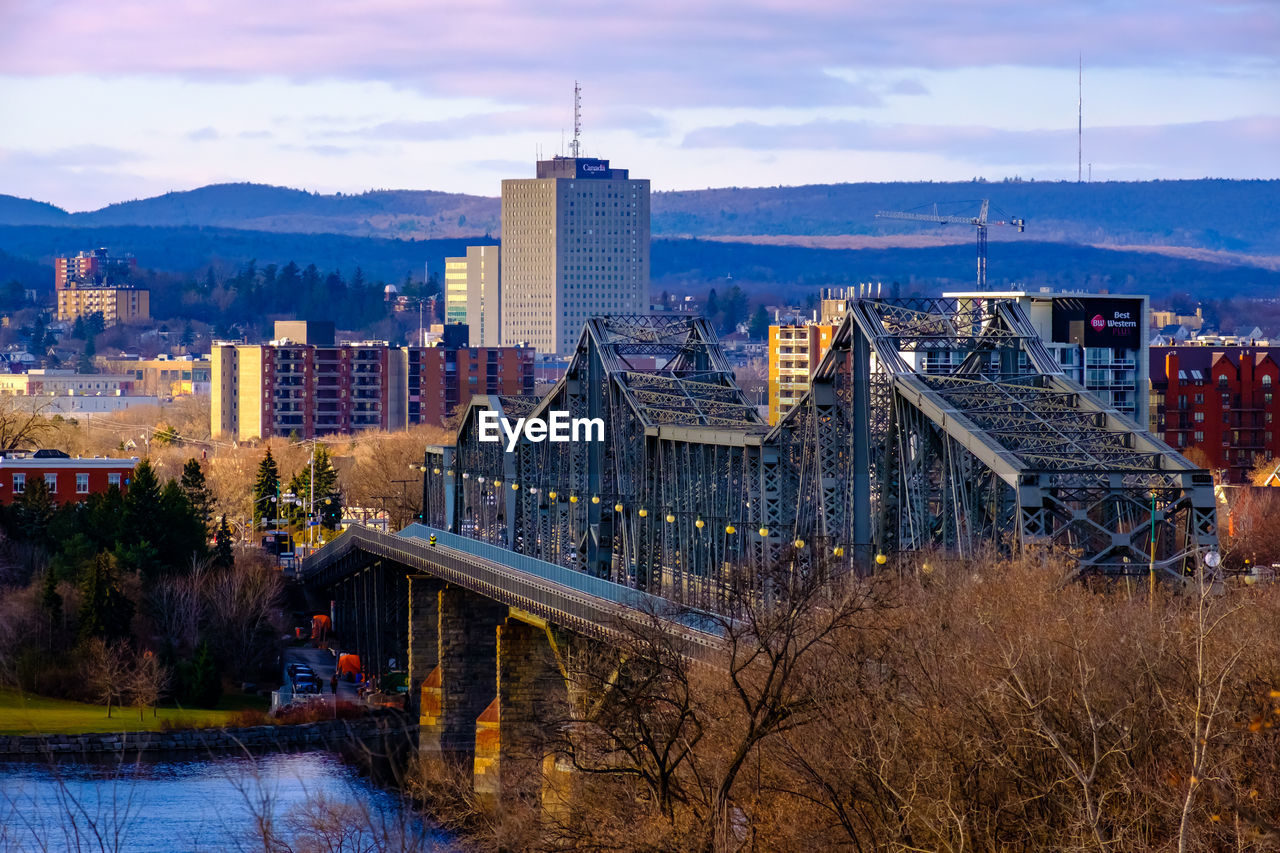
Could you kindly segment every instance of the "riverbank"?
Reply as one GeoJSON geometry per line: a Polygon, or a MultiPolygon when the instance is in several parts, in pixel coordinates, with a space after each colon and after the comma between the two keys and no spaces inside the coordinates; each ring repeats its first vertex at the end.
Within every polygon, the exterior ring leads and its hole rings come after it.
{"type": "Polygon", "coordinates": [[[329,720],[288,725],[266,725],[242,727],[214,727],[167,731],[127,731],[69,734],[16,735],[0,736],[0,756],[60,756],[192,752],[293,751],[311,749],[339,749],[355,743],[389,745],[416,741],[418,726],[408,724],[403,715],[391,712],[377,712],[361,718],[348,720],[329,720]]]}
{"type": "Polygon", "coordinates": [[[112,716],[108,719],[105,706],[39,696],[3,687],[0,691],[0,736],[65,734],[70,735],[103,732],[133,732],[229,725],[245,710],[265,710],[269,703],[262,697],[226,694],[215,709],[190,709],[170,707],[145,708],[140,716],[137,708],[113,708],[112,716]]]}

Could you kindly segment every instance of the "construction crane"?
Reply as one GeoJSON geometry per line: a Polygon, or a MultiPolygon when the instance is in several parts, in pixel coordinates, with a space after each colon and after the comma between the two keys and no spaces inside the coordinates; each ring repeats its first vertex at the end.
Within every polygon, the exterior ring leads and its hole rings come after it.
{"type": "Polygon", "coordinates": [[[930,222],[941,225],[964,224],[975,226],[977,243],[977,290],[982,291],[987,290],[987,229],[991,225],[1016,227],[1020,233],[1025,231],[1025,218],[1011,218],[1007,220],[987,221],[990,204],[989,199],[982,199],[979,216],[975,217],[954,216],[940,214],[935,202],[932,214],[900,211],[881,211],[876,214],[876,218],[930,222]]]}

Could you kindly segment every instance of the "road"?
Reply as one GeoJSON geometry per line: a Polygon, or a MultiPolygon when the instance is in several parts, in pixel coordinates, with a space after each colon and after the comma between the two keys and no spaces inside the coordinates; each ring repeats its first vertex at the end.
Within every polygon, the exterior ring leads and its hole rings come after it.
{"type": "MultiPolygon", "coordinates": [[[[291,663],[303,663],[309,666],[321,679],[322,694],[331,694],[331,680],[336,668],[336,655],[330,650],[313,648],[309,646],[292,646],[287,648],[284,655],[282,676],[282,702],[288,703],[284,697],[286,693],[291,694],[291,685],[287,669],[291,663]]],[[[344,702],[359,702],[355,684],[338,682],[338,700],[344,702]]]]}

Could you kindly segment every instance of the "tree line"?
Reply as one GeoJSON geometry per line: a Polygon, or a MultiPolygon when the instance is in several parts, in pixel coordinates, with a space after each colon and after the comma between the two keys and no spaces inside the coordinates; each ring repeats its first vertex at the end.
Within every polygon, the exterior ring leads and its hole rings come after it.
{"type": "Polygon", "coordinates": [[[114,486],[83,501],[58,503],[41,478],[33,478],[0,517],[4,538],[0,545],[10,590],[0,601],[0,677],[29,691],[50,696],[102,702],[110,707],[129,695],[152,706],[163,697],[187,706],[209,707],[219,700],[224,673],[247,678],[272,661],[280,595],[278,575],[271,567],[234,555],[232,533],[225,517],[216,520],[200,460],[190,458],[179,477],[162,482],[146,459],[137,465],[124,490],[114,486]]]}
{"type": "Polygon", "coordinates": [[[1280,841],[1280,614],[1280,586],[1223,586],[1203,576],[1147,594],[1145,583],[1081,581],[1054,557],[1009,560],[992,554],[966,560],[915,554],[873,578],[791,578],[789,596],[767,608],[743,596],[717,626],[725,642],[719,655],[694,659],[655,622],[629,628],[625,640],[608,646],[571,640],[542,665],[563,670],[567,686],[556,711],[544,713],[532,761],[512,762],[504,742],[501,802],[496,808],[468,794],[469,776],[424,759],[411,786],[448,825],[468,830],[484,849],[701,851],[922,850],[1272,850],[1280,841]],[[530,792],[554,791],[554,807],[543,811],[530,792]]]}

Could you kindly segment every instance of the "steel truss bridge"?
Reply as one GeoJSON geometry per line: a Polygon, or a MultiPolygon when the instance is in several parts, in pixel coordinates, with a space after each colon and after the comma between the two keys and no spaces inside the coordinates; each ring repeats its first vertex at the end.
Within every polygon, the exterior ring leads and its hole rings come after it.
{"type": "Polygon", "coordinates": [[[775,426],[768,425],[734,380],[733,370],[705,319],[654,315],[590,319],[565,374],[544,397],[473,397],[452,446],[428,449],[424,486],[424,521],[435,527],[688,606],[723,611],[741,594],[770,596],[803,572],[870,571],[878,558],[934,550],[974,556],[993,546],[1006,552],[1053,549],[1074,559],[1082,572],[1115,575],[1160,571],[1182,577],[1216,541],[1212,477],[1064,375],[1017,302],[994,299],[867,299],[855,300],[802,401],[775,426]],[[482,441],[478,414],[486,409],[508,419],[547,418],[556,410],[605,422],[604,441],[558,442],[521,439],[510,453],[503,441],[482,441]]]}

